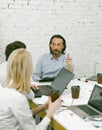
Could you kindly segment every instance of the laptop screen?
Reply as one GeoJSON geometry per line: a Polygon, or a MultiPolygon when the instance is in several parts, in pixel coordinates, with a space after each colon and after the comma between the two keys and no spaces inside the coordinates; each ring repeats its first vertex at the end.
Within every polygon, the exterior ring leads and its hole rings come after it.
{"type": "Polygon", "coordinates": [[[97,85],[94,86],[94,87],[91,95],[88,103],[90,105],[99,111],[102,112],[102,87],[101,87],[97,85]]]}
{"type": "Polygon", "coordinates": [[[97,77],[98,76],[94,75],[93,76],[86,78],[86,80],[95,81],[97,81],[97,77]]]}
{"type": "Polygon", "coordinates": [[[61,95],[62,93],[69,83],[73,78],[74,74],[66,69],[67,68],[62,68],[56,77],[53,81],[50,86],[55,89],[55,90],[60,92],[61,95]]]}

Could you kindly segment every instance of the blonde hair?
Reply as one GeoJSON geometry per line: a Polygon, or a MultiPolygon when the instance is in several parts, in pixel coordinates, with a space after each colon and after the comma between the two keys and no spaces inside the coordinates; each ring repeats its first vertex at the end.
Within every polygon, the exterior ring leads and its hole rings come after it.
{"type": "Polygon", "coordinates": [[[22,93],[28,93],[30,92],[31,82],[31,77],[33,69],[32,58],[30,53],[24,49],[16,49],[16,50],[12,52],[8,60],[7,67],[7,77],[5,82],[4,85],[5,86],[12,88],[14,88],[18,91],[22,93]]]}

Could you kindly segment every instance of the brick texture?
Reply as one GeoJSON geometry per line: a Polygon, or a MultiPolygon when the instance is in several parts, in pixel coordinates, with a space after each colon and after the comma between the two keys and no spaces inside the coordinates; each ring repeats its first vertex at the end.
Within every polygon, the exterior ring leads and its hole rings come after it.
{"type": "Polygon", "coordinates": [[[33,59],[34,63],[34,67],[39,56],[44,53],[49,51],[49,45],[48,47],[50,37],[54,34],[60,34],[64,36],[67,42],[67,48],[66,52],[69,52],[70,56],[72,57],[77,75],[79,77],[89,76],[98,72],[102,72],[102,57],[101,59],[102,53],[102,0],[0,0],[0,63],[4,61],[5,58],[4,53],[5,46],[9,43],[15,40],[19,40],[27,44],[27,49],[31,52],[33,59]]]}

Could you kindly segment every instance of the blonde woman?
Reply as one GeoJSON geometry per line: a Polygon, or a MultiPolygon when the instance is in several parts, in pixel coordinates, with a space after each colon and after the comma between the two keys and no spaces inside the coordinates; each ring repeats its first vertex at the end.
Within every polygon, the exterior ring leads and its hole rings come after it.
{"type": "Polygon", "coordinates": [[[4,87],[1,87],[0,90],[0,130],[46,130],[48,125],[49,125],[51,118],[54,112],[59,108],[61,104],[61,100],[60,98],[56,100],[56,101],[52,103],[50,97],[48,101],[48,102],[43,105],[37,109],[31,111],[29,107],[28,101],[25,95],[29,93],[30,91],[31,84],[32,68],[33,68],[31,55],[27,50],[23,49],[18,49],[14,51],[13,51],[8,60],[7,67],[7,76],[5,84],[4,82],[4,87]],[[48,108],[46,116],[43,119],[37,126],[35,123],[35,119],[34,121],[33,115],[37,112],[41,111],[42,109],[46,108],[47,104],[48,106],[48,108]]]}
{"type": "MultiPolygon", "coordinates": [[[[26,44],[20,41],[14,41],[10,43],[5,47],[5,62],[1,63],[0,66],[0,84],[1,84],[5,81],[7,70],[6,70],[8,59],[10,55],[14,50],[19,49],[21,48],[26,49],[26,44]]],[[[34,97],[34,93],[32,91],[31,89],[29,94],[26,94],[27,98],[29,99],[33,99],[34,97]]],[[[36,90],[37,89],[39,88],[35,85],[33,84],[32,83],[31,87],[36,90]]]]}

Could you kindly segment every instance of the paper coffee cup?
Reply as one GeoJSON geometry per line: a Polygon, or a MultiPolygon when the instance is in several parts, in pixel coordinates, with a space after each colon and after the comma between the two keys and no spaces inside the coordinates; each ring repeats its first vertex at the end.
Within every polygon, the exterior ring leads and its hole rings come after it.
{"type": "Polygon", "coordinates": [[[97,82],[98,84],[102,84],[102,73],[97,73],[97,82]]]}
{"type": "Polygon", "coordinates": [[[56,92],[53,92],[50,94],[51,98],[52,103],[53,102],[58,98],[59,98],[60,94],[56,92]]]}
{"type": "Polygon", "coordinates": [[[73,99],[78,99],[79,97],[80,90],[80,86],[76,85],[78,86],[72,86],[71,89],[71,94],[73,99]]]}

